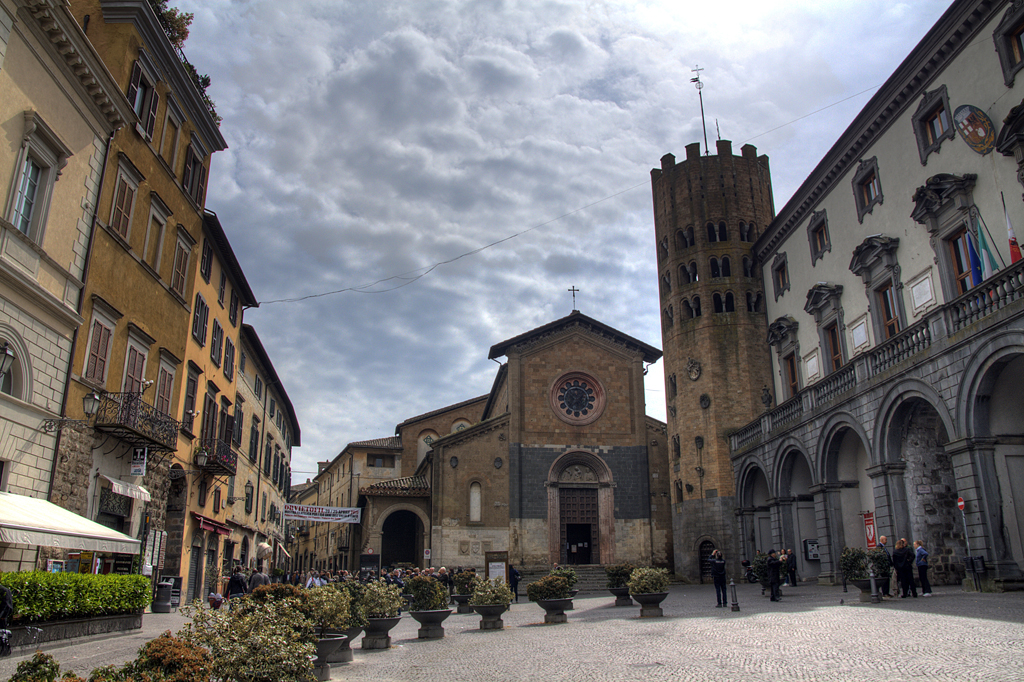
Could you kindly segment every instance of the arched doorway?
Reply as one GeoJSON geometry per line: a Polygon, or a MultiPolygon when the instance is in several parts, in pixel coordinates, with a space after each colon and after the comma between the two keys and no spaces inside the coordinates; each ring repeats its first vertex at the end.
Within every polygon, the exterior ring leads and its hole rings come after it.
{"type": "Polygon", "coordinates": [[[700,543],[698,550],[700,574],[700,580],[701,584],[714,582],[711,574],[710,557],[716,548],[714,542],[706,540],[700,543]]]}
{"type": "Polygon", "coordinates": [[[556,459],[549,471],[548,488],[549,551],[552,562],[576,565],[614,562],[614,510],[615,502],[610,469],[600,457],[585,451],[567,452],[556,459]]]}
{"type": "Polygon", "coordinates": [[[387,516],[382,526],[381,551],[381,563],[382,567],[400,564],[410,564],[419,567],[423,549],[422,539],[424,532],[423,525],[417,514],[408,510],[396,510],[387,516]]]}
{"type": "Polygon", "coordinates": [[[820,559],[808,558],[804,551],[805,541],[811,541],[816,548],[818,542],[818,531],[814,499],[811,490],[813,483],[812,473],[805,456],[801,451],[793,449],[786,452],[781,469],[781,496],[791,501],[782,509],[783,543],[787,548],[792,548],[797,560],[798,575],[803,578],[813,578],[819,575],[821,568],[820,559]]]}

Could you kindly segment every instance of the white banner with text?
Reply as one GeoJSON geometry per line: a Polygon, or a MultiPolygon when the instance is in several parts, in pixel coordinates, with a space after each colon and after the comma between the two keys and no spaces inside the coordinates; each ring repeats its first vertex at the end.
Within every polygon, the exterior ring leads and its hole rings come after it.
{"type": "Polygon", "coordinates": [[[360,523],[361,517],[361,508],[343,508],[288,504],[284,504],[284,515],[286,519],[325,522],[350,523],[360,523]]]}

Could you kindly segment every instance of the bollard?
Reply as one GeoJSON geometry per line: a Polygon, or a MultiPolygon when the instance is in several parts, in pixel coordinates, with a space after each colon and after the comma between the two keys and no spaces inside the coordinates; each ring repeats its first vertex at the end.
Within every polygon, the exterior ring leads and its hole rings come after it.
{"type": "Polygon", "coordinates": [[[732,600],[731,611],[736,612],[740,611],[738,603],[736,586],[734,580],[730,580],[730,584],[732,595],[732,600]]]}
{"type": "Polygon", "coordinates": [[[844,571],[842,575],[843,591],[844,593],[848,592],[847,587],[847,580],[845,572],[844,571]]]}
{"type": "Polygon", "coordinates": [[[876,604],[880,602],[876,580],[876,577],[874,571],[870,571],[869,575],[871,586],[871,603],[876,604]]]}

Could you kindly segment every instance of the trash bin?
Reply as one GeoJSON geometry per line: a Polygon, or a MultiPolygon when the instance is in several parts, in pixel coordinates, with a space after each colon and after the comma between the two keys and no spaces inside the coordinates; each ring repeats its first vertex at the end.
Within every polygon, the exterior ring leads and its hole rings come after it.
{"type": "Polygon", "coordinates": [[[157,584],[156,596],[151,608],[153,613],[171,613],[171,595],[173,583],[169,582],[161,582],[157,584]]]}

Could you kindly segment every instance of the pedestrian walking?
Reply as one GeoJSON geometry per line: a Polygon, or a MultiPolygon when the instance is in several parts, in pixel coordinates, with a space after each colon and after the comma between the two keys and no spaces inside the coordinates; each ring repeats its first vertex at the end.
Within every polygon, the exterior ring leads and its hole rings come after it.
{"type": "Polygon", "coordinates": [[[726,563],[720,550],[714,550],[709,560],[711,573],[715,588],[717,602],[716,607],[725,607],[728,602],[726,584],[726,563]]]}
{"type": "Polygon", "coordinates": [[[925,549],[921,540],[914,541],[915,555],[915,564],[917,567],[919,580],[921,584],[923,598],[932,596],[931,586],[927,575],[929,567],[928,560],[929,553],[925,549]]]}
{"type": "Polygon", "coordinates": [[[229,611],[232,607],[232,600],[242,597],[249,593],[249,588],[244,575],[240,566],[235,566],[233,572],[226,589],[229,606],[229,611]]]}
{"type": "Polygon", "coordinates": [[[771,592],[771,596],[770,601],[776,602],[781,600],[780,581],[780,568],[782,563],[778,557],[775,550],[771,549],[768,553],[768,560],[766,565],[771,592]]]}
{"type": "Polygon", "coordinates": [[[270,579],[268,575],[261,570],[256,569],[249,578],[248,585],[248,591],[251,592],[260,586],[270,584],[270,579]]]}
{"type": "Polygon", "coordinates": [[[515,600],[518,604],[518,588],[521,577],[520,573],[514,566],[510,564],[509,569],[510,570],[509,577],[509,583],[514,595],[515,600]]]}
{"type": "Polygon", "coordinates": [[[893,565],[896,570],[898,583],[900,588],[900,597],[905,598],[910,596],[917,597],[917,593],[913,575],[913,567],[914,555],[905,538],[901,538],[896,544],[892,556],[893,565]]]}

